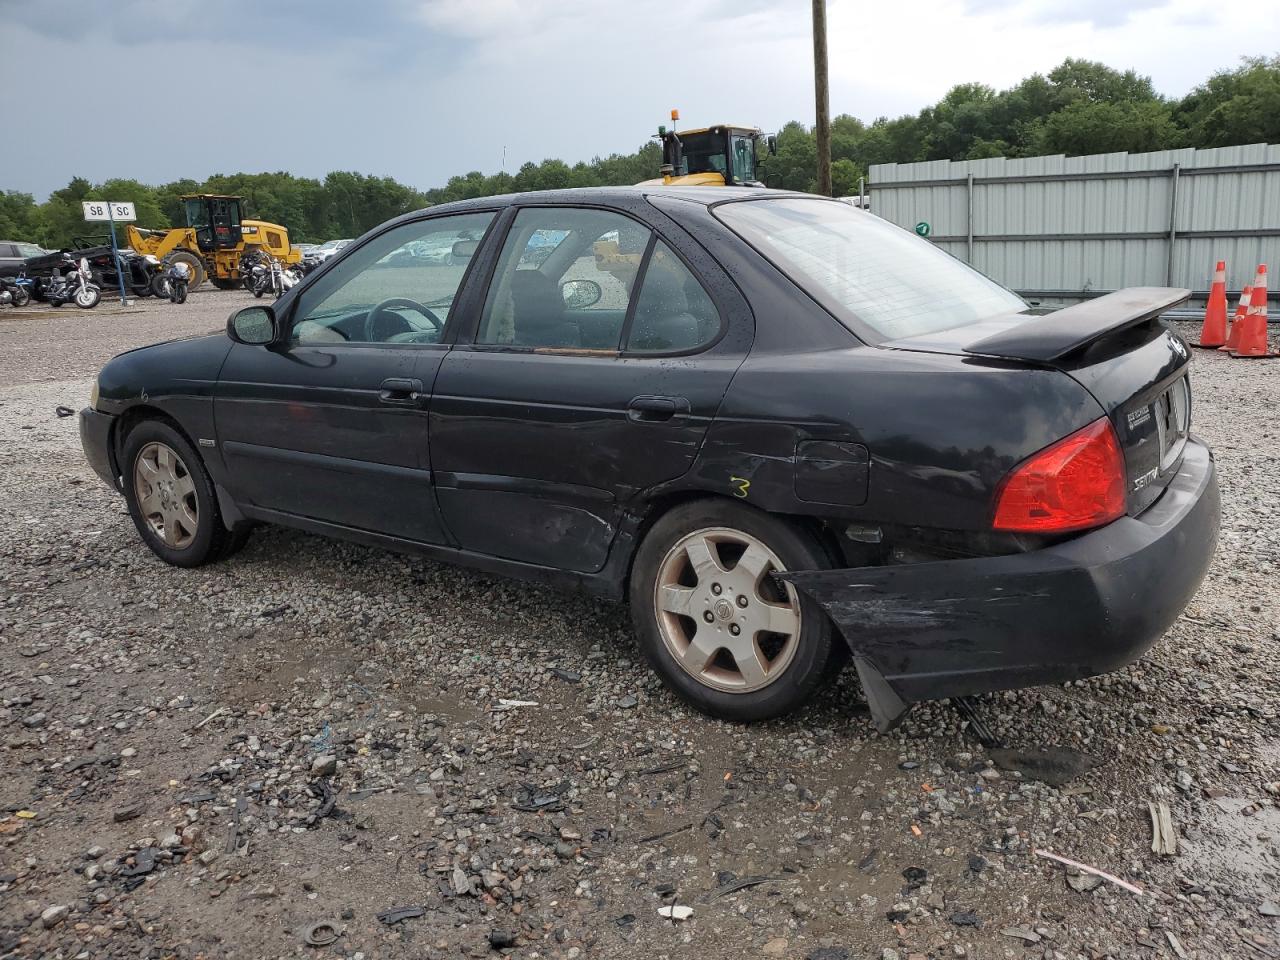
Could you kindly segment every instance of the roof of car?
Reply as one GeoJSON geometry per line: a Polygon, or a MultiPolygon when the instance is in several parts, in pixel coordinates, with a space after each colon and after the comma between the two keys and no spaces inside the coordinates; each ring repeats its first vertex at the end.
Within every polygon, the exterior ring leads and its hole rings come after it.
{"type": "Polygon", "coordinates": [[[798,195],[790,192],[757,187],[688,187],[653,185],[642,185],[575,188],[503,194],[450,202],[429,208],[434,212],[505,206],[520,201],[575,203],[608,203],[612,201],[633,200],[638,197],[650,195],[670,196],[707,205],[729,200],[798,195]]]}

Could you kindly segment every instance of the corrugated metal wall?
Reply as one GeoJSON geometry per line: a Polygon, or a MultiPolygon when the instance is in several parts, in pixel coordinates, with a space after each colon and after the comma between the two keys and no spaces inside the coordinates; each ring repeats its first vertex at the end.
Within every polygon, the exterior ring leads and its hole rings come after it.
{"type": "Polygon", "coordinates": [[[1216,259],[1226,259],[1228,292],[1252,282],[1256,265],[1265,262],[1273,273],[1271,296],[1275,301],[1280,283],[1280,145],[1259,144],[1212,149],[1090,155],[872,165],[869,180],[872,212],[910,230],[922,221],[930,224],[932,241],[1009,287],[1033,299],[1065,302],[1134,285],[1186,286],[1202,296],[1207,292],[1216,259]]]}

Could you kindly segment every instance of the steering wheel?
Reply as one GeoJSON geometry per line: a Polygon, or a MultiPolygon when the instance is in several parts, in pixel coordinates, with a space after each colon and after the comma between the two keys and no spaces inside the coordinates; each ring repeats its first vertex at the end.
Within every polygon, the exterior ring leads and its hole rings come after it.
{"type": "Polygon", "coordinates": [[[424,305],[408,298],[393,297],[384,300],[375,305],[366,316],[364,324],[364,342],[383,342],[400,333],[412,332],[405,319],[389,312],[393,309],[402,308],[410,309],[420,314],[434,326],[437,332],[442,331],[444,323],[437,315],[424,305]],[[398,322],[400,328],[393,331],[379,330],[388,322],[398,322]]]}

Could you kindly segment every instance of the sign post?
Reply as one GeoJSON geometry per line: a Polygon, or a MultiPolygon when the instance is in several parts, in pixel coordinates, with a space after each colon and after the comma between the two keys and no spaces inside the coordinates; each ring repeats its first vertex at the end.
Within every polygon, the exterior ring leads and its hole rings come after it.
{"type": "Polygon", "coordinates": [[[113,258],[117,272],[120,299],[121,305],[127,305],[126,293],[115,228],[115,222],[132,222],[136,220],[135,206],[132,202],[102,201],[83,201],[84,220],[95,222],[105,221],[109,223],[110,235],[113,258]]]}

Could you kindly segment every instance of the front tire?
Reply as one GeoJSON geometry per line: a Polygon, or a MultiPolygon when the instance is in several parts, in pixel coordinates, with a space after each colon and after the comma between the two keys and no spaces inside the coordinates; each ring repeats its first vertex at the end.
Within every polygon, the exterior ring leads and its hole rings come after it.
{"type": "Polygon", "coordinates": [[[86,285],[76,292],[73,300],[80,309],[91,309],[96,307],[100,301],[101,293],[98,287],[91,285],[86,285]]]}
{"type": "Polygon", "coordinates": [[[640,649],[667,686],[690,705],[717,718],[739,721],[763,720],[789,713],[809,701],[824,683],[834,677],[847,658],[847,649],[820,608],[789,585],[773,580],[771,573],[830,568],[831,560],[817,539],[792,523],[725,500],[700,500],[673,508],[653,526],[637,551],[630,581],[631,613],[640,649]]]}
{"type": "Polygon", "coordinates": [[[223,524],[213,484],[196,451],[178,431],[162,420],[146,420],[132,429],[126,437],[121,458],[126,499],[131,517],[144,543],[160,558],[171,565],[190,568],[216,561],[243,544],[243,535],[228,530],[223,524]]]}
{"type": "Polygon", "coordinates": [[[20,308],[25,306],[30,302],[30,298],[25,288],[21,287],[16,287],[12,294],[12,303],[15,308],[20,308]]]}

